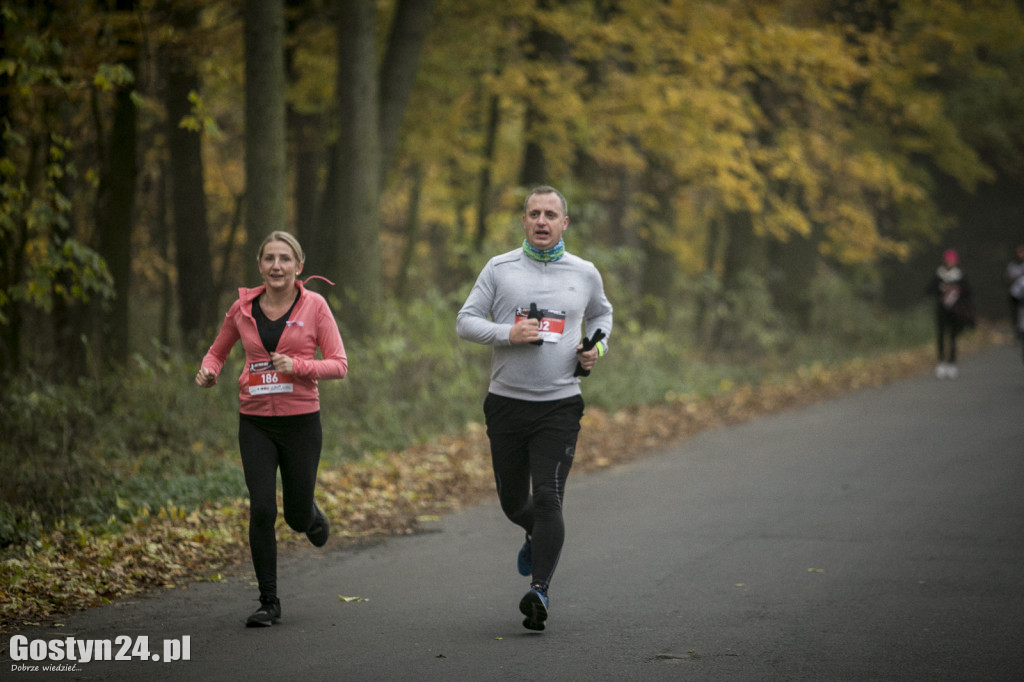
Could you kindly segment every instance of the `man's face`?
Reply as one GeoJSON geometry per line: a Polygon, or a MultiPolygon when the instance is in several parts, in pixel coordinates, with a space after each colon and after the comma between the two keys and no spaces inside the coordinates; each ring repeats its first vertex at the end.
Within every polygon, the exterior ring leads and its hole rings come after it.
{"type": "Polygon", "coordinates": [[[561,202],[557,194],[551,193],[533,195],[528,200],[525,214],[521,217],[528,244],[541,251],[551,249],[559,243],[569,222],[568,216],[563,215],[561,202]]]}

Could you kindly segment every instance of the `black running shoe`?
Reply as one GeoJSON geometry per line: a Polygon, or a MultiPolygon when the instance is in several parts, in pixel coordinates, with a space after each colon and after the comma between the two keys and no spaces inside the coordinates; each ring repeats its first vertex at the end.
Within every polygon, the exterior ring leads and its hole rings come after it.
{"type": "Polygon", "coordinates": [[[260,601],[261,607],[247,618],[246,627],[267,627],[281,622],[281,611],[279,599],[275,597],[268,597],[261,596],[260,601]]]}
{"type": "Polygon", "coordinates": [[[549,601],[545,590],[539,585],[534,585],[521,600],[519,607],[521,612],[526,616],[523,622],[523,626],[528,629],[540,631],[545,629],[545,624],[544,622],[547,618],[549,601]]]}
{"type": "Polygon", "coordinates": [[[322,547],[326,542],[329,536],[329,523],[326,517],[320,509],[314,504],[316,518],[313,524],[306,532],[307,537],[312,544],[317,547],[322,547]]]}

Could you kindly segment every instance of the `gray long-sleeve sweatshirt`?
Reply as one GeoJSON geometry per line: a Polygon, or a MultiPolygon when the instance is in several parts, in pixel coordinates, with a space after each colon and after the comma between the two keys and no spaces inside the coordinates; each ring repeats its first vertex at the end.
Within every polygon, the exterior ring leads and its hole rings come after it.
{"type": "Polygon", "coordinates": [[[584,326],[589,337],[599,328],[609,337],[612,329],[612,307],[605,295],[601,275],[592,263],[568,253],[557,261],[545,263],[531,259],[521,248],[490,259],[483,269],[457,317],[456,329],[460,338],[493,347],[490,392],[505,397],[533,401],[556,400],[580,394],[579,379],[573,376],[577,360],[576,348],[582,341],[584,326]],[[542,325],[543,346],[510,344],[509,334],[518,314],[529,310],[531,302],[547,313],[542,325]]]}

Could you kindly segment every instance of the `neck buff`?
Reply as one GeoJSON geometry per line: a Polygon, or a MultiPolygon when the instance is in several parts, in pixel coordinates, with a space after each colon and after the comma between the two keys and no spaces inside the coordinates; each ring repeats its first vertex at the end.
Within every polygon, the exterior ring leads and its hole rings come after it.
{"type": "Polygon", "coordinates": [[[958,283],[962,278],[962,271],[956,266],[948,269],[944,264],[938,267],[936,272],[938,277],[945,283],[958,283]]]}
{"type": "Polygon", "coordinates": [[[523,251],[532,259],[541,262],[553,262],[558,260],[564,256],[565,252],[564,240],[560,240],[558,244],[547,250],[539,250],[530,245],[528,241],[524,239],[523,246],[523,251]]]}

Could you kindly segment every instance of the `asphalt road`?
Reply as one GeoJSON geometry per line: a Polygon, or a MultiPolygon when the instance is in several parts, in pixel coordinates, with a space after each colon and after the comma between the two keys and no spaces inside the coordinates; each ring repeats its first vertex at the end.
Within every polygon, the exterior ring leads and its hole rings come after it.
{"type": "Polygon", "coordinates": [[[175,655],[173,641],[187,636],[189,661],[78,662],[76,672],[18,672],[4,659],[0,677],[9,680],[406,680],[1024,680],[1024,367],[1014,347],[998,347],[964,359],[956,382],[923,376],[701,435],[676,448],[603,473],[571,476],[566,499],[567,541],[551,594],[551,615],[545,633],[524,630],[516,604],[528,585],[514,570],[521,533],[503,519],[494,500],[442,519],[428,532],[357,550],[300,550],[281,560],[279,575],[284,623],[264,630],[245,629],[242,620],[257,606],[247,578],[200,584],[143,600],[121,602],[70,617],[62,628],[23,632],[28,638],[97,640],[148,637],[151,654],[175,655]]]}

